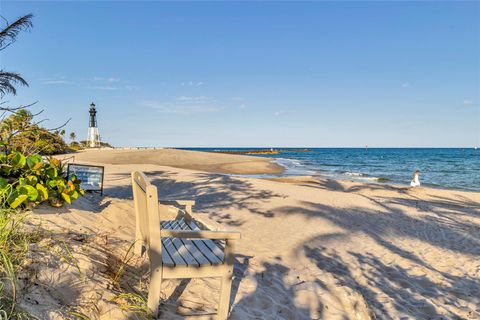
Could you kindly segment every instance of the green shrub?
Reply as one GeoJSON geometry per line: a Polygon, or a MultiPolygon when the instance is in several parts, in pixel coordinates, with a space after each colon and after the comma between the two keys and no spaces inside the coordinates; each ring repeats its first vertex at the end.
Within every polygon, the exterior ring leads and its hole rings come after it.
{"type": "Polygon", "coordinates": [[[64,167],[58,159],[52,157],[48,158],[44,158],[37,154],[33,154],[26,156],[19,152],[12,152],[7,155],[0,155],[0,208],[16,208],[20,207],[24,208],[32,204],[36,204],[48,200],[52,206],[60,206],[65,202],[69,203],[85,193],[80,187],[80,180],[73,175],[70,180],[66,180],[64,167]]]}
{"type": "Polygon", "coordinates": [[[44,155],[50,155],[64,153],[71,151],[65,142],[62,135],[63,131],[50,131],[39,126],[34,120],[34,115],[26,109],[22,109],[12,114],[4,119],[0,120],[0,133],[2,144],[0,149],[7,152],[18,151],[27,155],[33,153],[38,153],[44,155]]]}

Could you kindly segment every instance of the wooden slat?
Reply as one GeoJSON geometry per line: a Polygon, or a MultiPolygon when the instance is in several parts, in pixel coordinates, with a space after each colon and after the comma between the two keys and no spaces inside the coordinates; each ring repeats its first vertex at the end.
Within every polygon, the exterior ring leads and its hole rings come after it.
{"type": "MultiPolygon", "coordinates": [[[[215,255],[215,256],[223,262],[224,258],[224,254],[223,252],[216,243],[211,240],[201,240],[215,255]]],[[[185,222],[191,229],[192,230],[200,230],[200,229],[197,224],[192,221],[185,221],[185,222]]]]}
{"type": "MultiPolygon", "coordinates": [[[[191,254],[180,238],[171,238],[171,240],[173,244],[177,250],[177,252],[189,266],[199,266],[199,264],[191,254]]],[[[170,224],[170,229],[177,230],[181,229],[180,228],[180,227],[176,221],[171,221],[170,224]]]]}
{"type": "Polygon", "coordinates": [[[162,240],[162,263],[166,265],[173,266],[175,266],[175,264],[173,260],[167,250],[162,240]]]}
{"type": "MultiPolygon", "coordinates": [[[[211,264],[209,260],[204,256],[191,240],[187,239],[181,239],[184,245],[199,265],[209,265],[211,264]]],[[[179,229],[185,229],[183,228],[187,226],[183,224],[182,225],[183,221],[175,221],[174,223],[178,228],[179,229]]]]}
{"type": "MultiPolygon", "coordinates": [[[[187,264],[180,254],[179,254],[177,249],[172,240],[172,238],[163,238],[162,241],[163,245],[167,252],[170,256],[175,264],[175,266],[180,265],[187,265],[187,264]]],[[[166,228],[170,228],[170,221],[167,221],[169,222],[165,223],[166,228]]]]}
{"type": "Polygon", "coordinates": [[[166,226],[166,224],[170,222],[171,221],[161,221],[161,228],[163,229],[167,229],[166,226]]]}
{"type": "MultiPolygon", "coordinates": [[[[212,265],[221,264],[222,262],[210,249],[204,242],[204,240],[191,240],[191,241],[212,265]]],[[[180,223],[182,227],[182,229],[191,229],[184,223],[186,222],[182,221],[180,223]]]]}

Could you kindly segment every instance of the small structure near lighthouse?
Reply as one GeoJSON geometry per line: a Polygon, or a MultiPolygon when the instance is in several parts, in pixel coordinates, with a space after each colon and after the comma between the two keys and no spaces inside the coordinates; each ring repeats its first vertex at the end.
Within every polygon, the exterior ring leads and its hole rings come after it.
{"type": "Polygon", "coordinates": [[[90,106],[89,113],[90,116],[88,133],[87,142],[87,146],[93,148],[101,147],[100,146],[100,137],[98,131],[97,123],[96,114],[97,113],[95,104],[92,102],[90,106]]]}

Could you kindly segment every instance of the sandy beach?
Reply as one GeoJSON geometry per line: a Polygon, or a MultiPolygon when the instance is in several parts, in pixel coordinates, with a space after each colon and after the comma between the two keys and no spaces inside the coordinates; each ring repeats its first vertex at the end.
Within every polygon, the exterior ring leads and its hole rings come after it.
{"type": "MultiPolygon", "coordinates": [[[[126,292],[146,296],[148,269],[145,258],[130,257],[128,250],[134,239],[135,217],[132,199],[130,171],[143,170],[159,190],[160,203],[163,199],[195,199],[194,216],[216,230],[238,230],[243,234],[236,246],[235,275],[231,298],[231,319],[480,319],[480,193],[422,188],[415,189],[309,177],[260,179],[232,176],[225,173],[245,174],[280,173],[283,169],[264,158],[163,149],[159,150],[93,150],[73,154],[75,162],[105,165],[105,196],[89,195],[64,208],[54,209],[42,204],[29,214],[30,225],[48,236],[36,244],[24,282],[18,289],[19,306],[41,319],[75,318],[79,314],[95,319],[143,319],[142,313],[128,307],[126,292]],[[45,254],[46,247],[53,254],[45,254]]],[[[214,313],[217,304],[219,280],[195,280],[185,281],[165,281],[161,309],[161,319],[181,319],[196,313],[214,313]]]]}

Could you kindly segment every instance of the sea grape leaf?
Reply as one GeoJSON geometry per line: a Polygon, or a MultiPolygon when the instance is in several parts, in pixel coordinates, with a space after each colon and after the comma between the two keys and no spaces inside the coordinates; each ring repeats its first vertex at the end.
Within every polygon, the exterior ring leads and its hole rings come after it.
{"type": "Polygon", "coordinates": [[[50,157],[50,164],[54,167],[58,167],[60,165],[60,161],[56,158],[52,157],[51,159],[50,157]]]}
{"type": "Polygon", "coordinates": [[[11,208],[16,208],[20,205],[27,199],[28,199],[28,195],[23,194],[19,194],[12,202],[9,202],[11,208]]]}
{"type": "Polygon", "coordinates": [[[42,160],[41,156],[37,155],[29,155],[26,159],[27,164],[30,169],[34,169],[36,165],[38,165],[39,162],[40,164],[42,160]]]}
{"type": "Polygon", "coordinates": [[[8,182],[7,179],[6,179],[2,177],[0,177],[0,189],[3,189],[7,187],[8,186],[8,182]]]}
{"type": "Polygon", "coordinates": [[[65,201],[66,202],[69,204],[71,204],[71,199],[69,195],[63,192],[61,194],[62,197],[65,201]]]}
{"type": "Polygon", "coordinates": [[[79,194],[78,193],[77,191],[71,191],[69,194],[69,195],[71,199],[71,200],[75,200],[77,199],[79,194]]]}
{"type": "Polygon", "coordinates": [[[37,177],[33,175],[30,175],[26,177],[27,180],[29,185],[34,186],[38,183],[38,179],[37,177]]]}
{"type": "Polygon", "coordinates": [[[48,190],[42,185],[37,183],[36,188],[40,195],[42,200],[47,200],[48,198],[48,190]]]}
{"type": "Polygon", "coordinates": [[[19,191],[21,195],[27,195],[27,196],[30,201],[34,201],[36,200],[38,196],[38,192],[36,188],[35,188],[30,185],[25,185],[21,187],[19,191]]]}
{"type": "Polygon", "coordinates": [[[20,152],[16,152],[12,158],[11,161],[12,165],[13,165],[18,168],[22,168],[25,166],[26,162],[26,157],[22,154],[20,152]]]}
{"type": "Polygon", "coordinates": [[[58,173],[56,168],[51,167],[46,170],[46,175],[51,178],[54,178],[58,176],[58,173]]]}

